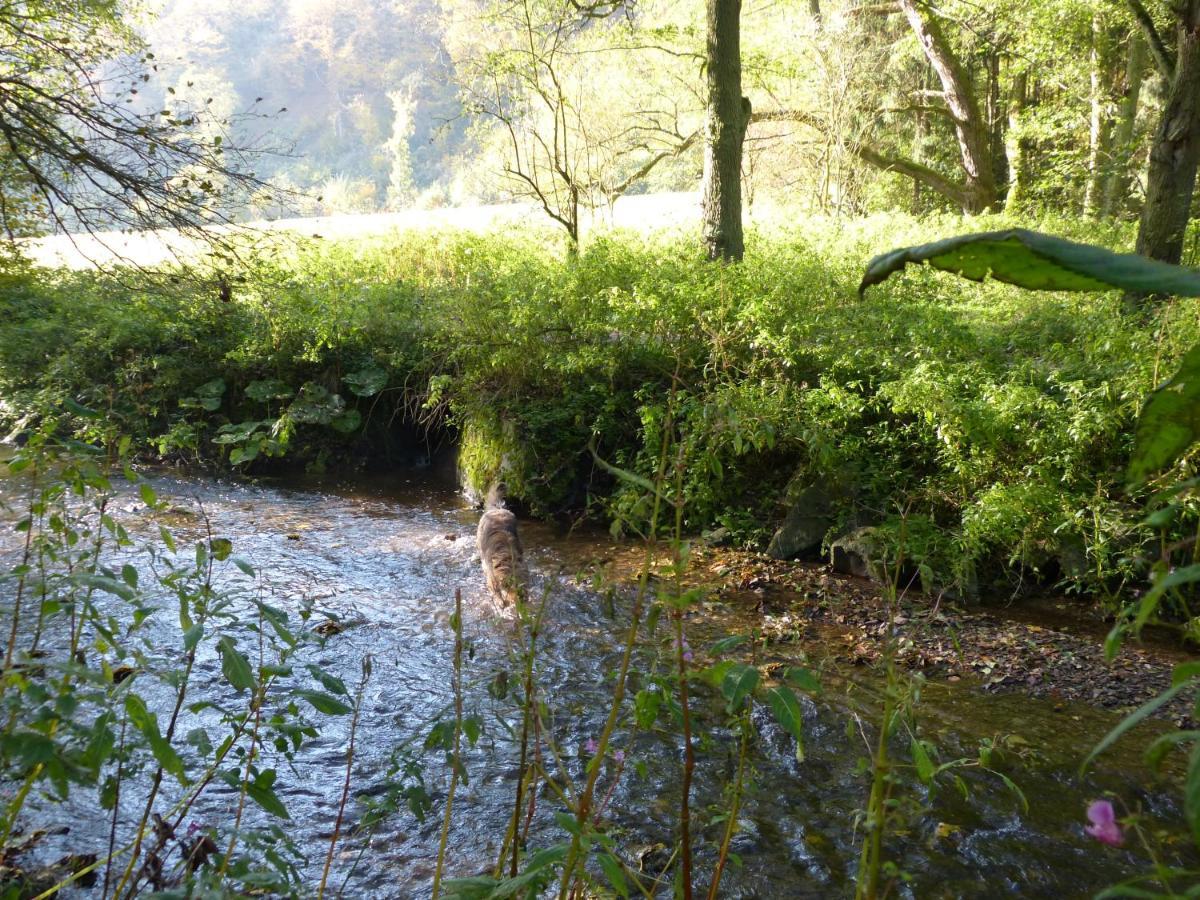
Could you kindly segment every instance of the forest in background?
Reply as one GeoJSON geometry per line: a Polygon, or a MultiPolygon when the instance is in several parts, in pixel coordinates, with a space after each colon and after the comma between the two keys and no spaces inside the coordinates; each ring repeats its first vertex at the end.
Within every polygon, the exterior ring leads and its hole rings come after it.
{"type": "MultiPolygon", "coordinates": [[[[255,107],[268,113],[271,144],[288,154],[262,160],[257,171],[269,182],[305,193],[291,208],[309,215],[526,199],[559,176],[542,170],[559,167],[587,204],[600,206],[623,193],[696,189],[701,176],[705,37],[703,4],[692,0],[644,0],[635,4],[504,3],[463,0],[396,2],[169,0],[140,25],[155,59],[155,75],[139,94],[147,110],[183,97],[226,116],[255,107]]],[[[850,215],[895,208],[917,213],[980,203],[1014,212],[1046,209],[1120,218],[1138,213],[1150,136],[1164,100],[1161,48],[1151,47],[1136,19],[1138,9],[1170,38],[1168,9],[1076,0],[976,3],[952,0],[923,15],[970,92],[973,138],[982,168],[982,201],[967,201],[963,191],[974,191],[955,138],[955,103],[899,4],[807,0],[744,5],[741,17],[744,91],[752,106],[743,166],[747,202],[766,196],[801,209],[850,215]]],[[[261,121],[233,136],[247,143],[262,138],[261,121]]],[[[254,216],[277,217],[286,211],[262,200],[254,216]]]]}

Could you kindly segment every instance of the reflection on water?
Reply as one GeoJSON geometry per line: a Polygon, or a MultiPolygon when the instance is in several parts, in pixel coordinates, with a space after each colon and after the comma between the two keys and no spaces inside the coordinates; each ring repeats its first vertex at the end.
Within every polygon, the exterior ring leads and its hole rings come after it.
{"type": "MultiPolygon", "coordinates": [[[[511,709],[486,693],[490,673],[510,666],[510,620],[498,615],[484,594],[474,546],[476,512],[466,507],[451,485],[415,474],[335,489],[313,485],[261,487],[164,474],[151,480],[157,492],[177,508],[168,521],[181,539],[203,535],[202,509],[214,534],[233,540],[235,553],[255,563],[264,599],[295,614],[308,605],[343,628],[301,658],[355,685],[365,655],[374,657],[373,677],[366,686],[353,772],[355,793],[369,795],[383,778],[396,745],[424,732],[450,701],[452,635],[448,624],[456,588],[463,591],[466,635],[476,651],[467,664],[468,710],[483,713],[488,732],[467,758],[470,781],[457,792],[448,866],[451,875],[476,874],[491,867],[507,826],[517,769],[516,752],[496,719],[517,720],[511,709]]],[[[1156,815],[1177,818],[1171,786],[1148,787],[1147,777],[1130,754],[1112,756],[1084,789],[1073,779],[1079,751],[1111,726],[1112,718],[1084,708],[1055,712],[1048,704],[928,686],[922,711],[923,726],[947,759],[974,755],[979,738],[1014,732],[1036,752],[1023,765],[1004,767],[1029,797],[1029,814],[995,776],[972,769],[962,774],[967,800],[949,783],[932,799],[921,787],[904,789],[932,807],[910,832],[891,841],[890,850],[913,880],[899,892],[911,897],[1082,897],[1143,868],[1133,852],[1100,847],[1082,834],[1085,804],[1107,787],[1156,815]]],[[[755,715],[763,738],[754,750],[752,783],[733,848],[738,860],[723,880],[723,897],[844,897],[857,860],[856,812],[864,805],[868,786],[859,764],[871,734],[869,684],[829,673],[824,697],[806,705],[807,759],[798,765],[790,741],[761,709],[755,715]]],[[[583,774],[582,746],[600,730],[619,649],[623,605],[610,620],[598,595],[569,577],[589,559],[611,553],[611,541],[600,534],[563,536],[549,526],[526,523],[523,535],[537,590],[554,590],[537,671],[555,735],[574,777],[583,774]]],[[[433,872],[447,774],[432,754],[428,769],[436,813],[422,824],[405,811],[385,820],[368,838],[348,837],[339,846],[332,885],[349,876],[348,897],[427,897],[433,872]]],[[[615,736],[630,761],[608,804],[612,827],[634,868],[662,866],[672,845],[680,738],[663,730],[615,736]]],[[[345,767],[348,721],[345,717],[322,719],[322,734],[304,745],[291,766],[280,760],[277,788],[293,819],[287,828],[308,856],[304,873],[315,884],[334,826],[345,767]]],[[[702,817],[717,809],[735,764],[733,736],[719,726],[700,752],[694,807],[702,817]]],[[[80,816],[46,853],[103,849],[107,832],[104,819],[80,816]]],[[[747,613],[714,608],[694,626],[693,639],[753,626],[747,613]]],[[[199,658],[193,699],[223,699],[219,659],[199,658]]],[[[223,787],[209,794],[192,816],[199,822],[228,821],[236,792],[223,787]]],[[[534,847],[564,839],[553,822],[554,798],[540,797],[534,820],[534,847]]],[[[131,490],[118,501],[130,529],[152,534],[151,523],[131,490]]],[[[722,825],[699,828],[697,849],[699,870],[711,864],[722,825]]],[[[719,707],[702,693],[697,707],[719,724],[719,707]]],[[[7,528],[0,540],[6,565],[17,545],[7,528]]],[[[645,647],[637,665],[648,669],[658,646],[645,647]]],[[[141,811],[131,803],[123,818],[134,822],[141,811]]],[[[230,584],[246,578],[230,568],[230,584]]]]}

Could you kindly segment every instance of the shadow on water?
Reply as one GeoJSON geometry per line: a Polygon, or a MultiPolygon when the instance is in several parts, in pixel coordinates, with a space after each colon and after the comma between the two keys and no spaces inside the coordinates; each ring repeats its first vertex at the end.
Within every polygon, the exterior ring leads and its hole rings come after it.
{"type": "MultiPolygon", "coordinates": [[[[508,822],[517,770],[516,750],[496,720],[517,721],[510,703],[496,702],[485,689],[493,672],[511,668],[510,620],[498,615],[484,593],[474,546],[475,511],[468,508],[445,473],[414,470],[349,485],[310,480],[250,485],[166,473],[150,481],[177,511],[166,515],[179,538],[201,537],[201,507],[215,534],[231,538],[237,554],[255,563],[264,599],[293,613],[311,604],[316,619],[335,618],[342,627],[302,657],[350,684],[357,683],[364,655],[374,658],[374,675],[366,686],[353,772],[356,796],[377,793],[398,744],[423,735],[451,701],[451,614],[455,589],[463,590],[466,635],[475,648],[466,670],[468,709],[482,712],[488,730],[466,759],[470,781],[457,793],[448,864],[451,875],[477,874],[493,865],[508,822]]],[[[1082,787],[1074,774],[1080,758],[1116,721],[1112,715],[1012,696],[985,696],[957,686],[926,685],[920,713],[923,731],[938,745],[942,760],[977,756],[979,741],[1010,734],[1021,753],[998,758],[993,765],[1020,785],[1030,809],[993,773],[964,769],[961,788],[948,780],[934,796],[903,772],[904,795],[927,807],[907,833],[894,837],[888,850],[912,879],[898,893],[913,897],[1085,897],[1146,867],[1134,851],[1104,848],[1083,835],[1085,803],[1108,789],[1151,816],[1179,822],[1173,785],[1154,780],[1130,747],[1109,755],[1082,787]]],[[[722,897],[825,897],[850,895],[857,856],[856,817],[870,787],[863,770],[879,686],[868,674],[829,670],[819,702],[805,701],[807,759],[797,763],[792,742],[761,709],[755,712],[763,739],[754,750],[752,780],[722,897]]],[[[611,538],[599,533],[564,535],[548,524],[523,525],[536,590],[553,590],[538,672],[556,738],[574,778],[583,774],[585,743],[601,729],[628,609],[620,599],[611,609],[573,574],[615,551],[611,538]]],[[[421,897],[429,894],[448,774],[437,755],[427,757],[434,814],[422,824],[406,811],[390,816],[371,833],[342,839],[332,882],[350,897],[421,897]]],[[[661,866],[673,841],[681,741],[675,733],[657,730],[614,735],[629,761],[607,807],[612,827],[633,868],[661,866]]],[[[324,718],[321,735],[302,746],[291,766],[279,760],[278,792],[292,816],[287,829],[307,855],[306,880],[316,883],[333,828],[345,769],[348,724],[344,718],[324,718]]],[[[697,706],[717,726],[700,746],[694,807],[703,818],[717,809],[735,768],[735,742],[712,698],[701,693],[697,706]]],[[[108,832],[104,817],[85,816],[87,801],[82,796],[69,833],[47,842],[45,854],[102,849],[108,832]]],[[[693,643],[754,626],[748,613],[713,606],[692,624],[693,643]]],[[[195,699],[228,700],[218,658],[199,658],[195,699]]],[[[191,819],[204,823],[229,820],[236,791],[223,787],[198,804],[191,819]]],[[[538,802],[532,845],[560,841],[551,797],[538,802]]],[[[155,526],[131,490],[119,500],[128,527],[150,534],[155,526]]],[[[696,843],[701,872],[712,863],[721,824],[703,827],[696,843]]],[[[670,645],[665,641],[642,648],[636,666],[647,671],[670,645]]],[[[121,816],[129,826],[141,811],[132,800],[121,816]]],[[[12,553],[12,534],[5,529],[0,554],[12,553]]],[[[611,786],[612,767],[601,779],[601,791],[611,786]]]]}

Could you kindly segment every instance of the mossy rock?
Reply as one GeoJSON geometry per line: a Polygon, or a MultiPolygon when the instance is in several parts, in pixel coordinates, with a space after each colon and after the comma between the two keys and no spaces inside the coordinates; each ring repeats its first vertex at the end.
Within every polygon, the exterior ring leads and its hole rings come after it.
{"type": "Polygon", "coordinates": [[[472,505],[481,506],[491,484],[502,479],[507,483],[511,497],[522,497],[525,492],[525,455],[520,451],[512,424],[503,420],[476,418],[461,423],[461,440],[458,450],[457,465],[458,481],[465,496],[472,505]]]}
{"type": "Polygon", "coordinates": [[[810,485],[800,492],[780,527],[775,532],[767,549],[767,555],[776,559],[787,560],[814,553],[819,550],[826,535],[835,522],[833,511],[834,499],[832,492],[824,485],[810,485]]]}
{"type": "Polygon", "coordinates": [[[832,564],[835,572],[867,578],[879,583],[887,582],[888,542],[878,529],[871,526],[856,529],[835,540],[830,547],[832,564]]]}

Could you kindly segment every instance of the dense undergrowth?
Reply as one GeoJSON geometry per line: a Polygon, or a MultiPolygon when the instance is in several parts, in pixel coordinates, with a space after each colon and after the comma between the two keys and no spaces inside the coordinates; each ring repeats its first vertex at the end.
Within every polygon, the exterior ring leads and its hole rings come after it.
{"type": "MultiPolygon", "coordinates": [[[[84,438],[132,434],[139,452],[260,469],[281,460],[328,468],[396,460],[420,425],[456,435],[464,479],[476,489],[502,471],[515,495],[538,515],[588,510],[626,523],[647,521],[644,493],[614,479],[595,458],[650,475],[658,450],[653,441],[674,384],[679,438],[686,451],[686,531],[725,526],[736,541],[762,546],[795,498],[810,484],[833,489],[827,541],[866,525],[881,556],[900,545],[927,587],[986,594],[1055,582],[1106,598],[1145,576],[1140,557],[1193,535],[1198,521],[1188,508],[1158,532],[1143,524],[1144,507],[1123,493],[1121,478],[1140,401],[1199,336],[1193,303],[1166,301],[1145,321],[1123,315],[1118,295],[1030,294],[998,284],[975,286],[925,270],[891,280],[859,299],[855,291],[866,260],[875,252],[960,231],[1007,225],[1006,221],[890,217],[842,225],[807,223],[755,235],[743,265],[713,267],[684,236],[603,235],[570,258],[540,234],[413,234],[307,247],[257,259],[224,303],[213,285],[191,281],[165,289],[92,274],[32,272],[10,275],[0,295],[0,415],[6,432],[54,415],[84,438]]],[[[1132,235],[1063,221],[1037,227],[1121,248],[1132,235]]]]}

